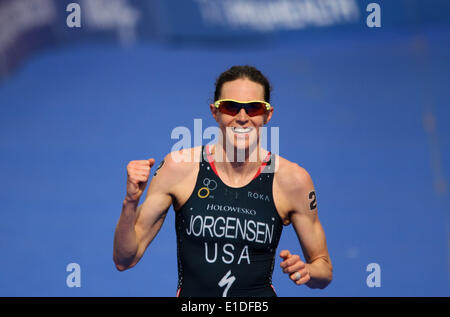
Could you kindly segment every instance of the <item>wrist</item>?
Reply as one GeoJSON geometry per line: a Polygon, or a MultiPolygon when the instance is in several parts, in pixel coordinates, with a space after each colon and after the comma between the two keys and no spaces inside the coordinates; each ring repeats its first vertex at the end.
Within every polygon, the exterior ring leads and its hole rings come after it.
{"type": "Polygon", "coordinates": [[[125,197],[125,199],[123,201],[123,205],[126,206],[137,206],[139,202],[139,199],[133,199],[129,197],[125,197]]]}

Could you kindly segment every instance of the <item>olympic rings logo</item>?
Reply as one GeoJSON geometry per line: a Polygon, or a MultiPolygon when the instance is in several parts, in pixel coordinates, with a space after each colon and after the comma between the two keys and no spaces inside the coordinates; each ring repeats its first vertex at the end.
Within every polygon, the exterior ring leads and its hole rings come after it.
{"type": "Polygon", "coordinates": [[[197,194],[199,198],[205,198],[209,196],[211,191],[216,189],[217,187],[217,182],[208,178],[203,179],[203,183],[204,187],[202,187],[199,189],[197,194]]]}

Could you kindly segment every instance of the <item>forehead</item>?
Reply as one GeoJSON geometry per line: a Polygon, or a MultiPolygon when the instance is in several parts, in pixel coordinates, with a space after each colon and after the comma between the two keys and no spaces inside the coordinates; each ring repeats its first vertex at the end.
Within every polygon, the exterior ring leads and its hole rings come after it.
{"type": "Polygon", "coordinates": [[[243,101],[249,100],[253,100],[257,99],[262,100],[264,99],[264,88],[261,84],[257,83],[245,78],[240,78],[242,79],[238,79],[231,81],[225,82],[222,87],[221,92],[221,99],[235,99],[243,101]]]}

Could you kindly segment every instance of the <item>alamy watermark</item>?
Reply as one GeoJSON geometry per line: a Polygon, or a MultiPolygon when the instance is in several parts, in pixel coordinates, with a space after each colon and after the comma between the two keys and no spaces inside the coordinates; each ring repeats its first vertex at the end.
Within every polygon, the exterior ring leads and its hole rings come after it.
{"type": "MultiPolygon", "coordinates": [[[[339,23],[352,22],[359,19],[360,15],[358,6],[354,0],[332,0],[274,1],[267,3],[259,3],[255,1],[249,1],[229,2],[197,0],[200,13],[207,22],[215,24],[227,22],[232,28],[240,26],[261,31],[272,31],[276,29],[301,29],[313,25],[326,26],[339,23]],[[262,20],[260,15],[265,16],[262,20]]],[[[100,24],[116,24],[120,29],[120,33],[134,29],[139,19],[139,12],[126,4],[123,0],[89,0],[82,4],[86,5],[88,16],[95,10],[100,16],[94,18],[99,20],[100,24]]],[[[80,28],[82,24],[81,5],[75,1],[67,5],[66,9],[69,13],[66,20],[66,25],[70,28],[80,28]]],[[[377,2],[367,4],[366,10],[368,14],[365,21],[368,28],[381,27],[381,7],[377,2]]]]}
{"type": "Polygon", "coordinates": [[[81,286],[81,268],[79,264],[77,263],[69,263],[66,267],[66,272],[70,272],[71,273],[67,275],[66,279],[66,283],[67,287],[71,288],[75,287],[80,288],[81,286]]]}
{"type": "MultiPolygon", "coordinates": [[[[202,158],[199,152],[192,156],[186,151],[180,150],[198,147],[199,149],[205,139],[210,140],[206,145],[220,145],[215,148],[220,148],[214,154],[214,161],[219,162],[256,162],[264,160],[265,153],[259,149],[262,148],[267,149],[269,144],[269,134],[270,136],[270,152],[273,154],[279,154],[279,127],[248,127],[244,128],[238,127],[225,127],[224,131],[220,128],[216,126],[211,126],[203,129],[202,119],[194,119],[194,123],[193,134],[188,127],[182,126],[175,127],[171,133],[171,140],[177,140],[171,149],[171,153],[172,159],[176,162],[199,162],[202,158]]],[[[202,157],[206,160],[208,158],[202,157]]]]}
{"type": "Polygon", "coordinates": [[[366,25],[371,28],[376,27],[378,28],[381,27],[381,8],[379,4],[377,3],[369,3],[366,8],[366,11],[371,13],[367,16],[366,21],[366,25]]]}
{"type": "Polygon", "coordinates": [[[381,287],[381,268],[379,264],[377,263],[369,263],[366,268],[366,272],[372,272],[367,276],[366,281],[366,285],[370,288],[374,288],[374,287],[378,288],[381,287]]]}
{"type": "Polygon", "coordinates": [[[69,3],[66,8],[66,12],[70,12],[67,17],[66,20],[66,25],[70,28],[75,28],[73,27],[80,28],[81,26],[81,8],[79,4],[77,3],[69,3]]]}

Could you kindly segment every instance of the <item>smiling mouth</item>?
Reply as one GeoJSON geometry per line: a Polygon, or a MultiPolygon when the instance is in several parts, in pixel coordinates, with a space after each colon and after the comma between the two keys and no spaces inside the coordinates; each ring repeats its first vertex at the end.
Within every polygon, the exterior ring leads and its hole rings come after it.
{"type": "Polygon", "coordinates": [[[231,129],[234,133],[239,134],[245,134],[249,133],[254,129],[252,128],[244,128],[232,127],[231,129]]]}

